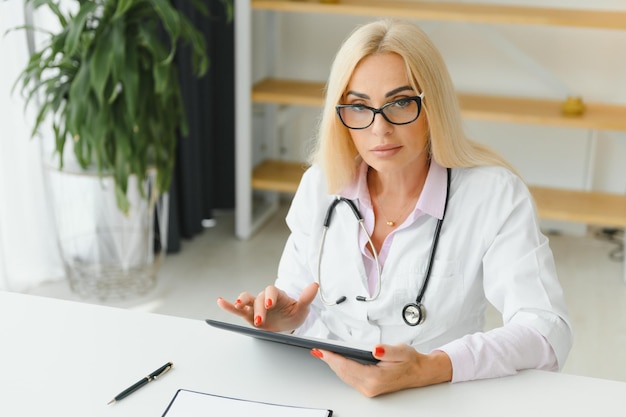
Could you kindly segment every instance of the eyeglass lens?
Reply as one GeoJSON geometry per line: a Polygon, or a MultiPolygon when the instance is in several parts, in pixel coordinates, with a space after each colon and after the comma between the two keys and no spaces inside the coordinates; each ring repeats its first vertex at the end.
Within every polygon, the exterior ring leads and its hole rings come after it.
{"type": "Polygon", "coordinates": [[[384,118],[390,123],[398,125],[408,124],[416,120],[419,116],[421,109],[421,97],[417,96],[396,100],[388,103],[378,109],[363,105],[341,105],[337,106],[337,112],[343,124],[347,127],[353,129],[364,129],[368,127],[372,124],[377,113],[381,113],[384,118]]]}

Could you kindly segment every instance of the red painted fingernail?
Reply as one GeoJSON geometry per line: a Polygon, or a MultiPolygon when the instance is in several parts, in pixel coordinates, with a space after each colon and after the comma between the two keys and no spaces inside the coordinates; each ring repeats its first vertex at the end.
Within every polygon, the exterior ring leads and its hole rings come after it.
{"type": "Polygon", "coordinates": [[[273,304],[273,301],[271,299],[267,299],[266,302],[266,308],[271,308],[273,304]]]}
{"type": "Polygon", "coordinates": [[[262,320],[261,316],[256,316],[254,320],[254,324],[255,326],[259,326],[261,324],[262,320]]]}
{"type": "Polygon", "coordinates": [[[235,304],[240,304],[241,302],[240,298],[239,300],[238,298],[235,302],[235,304]]]}
{"type": "Polygon", "coordinates": [[[379,346],[378,345],[375,349],[374,356],[378,357],[382,357],[385,353],[385,351],[383,347],[379,346]]]}
{"type": "Polygon", "coordinates": [[[323,358],[323,353],[319,350],[315,348],[310,351],[311,355],[315,357],[320,359],[323,358]]]}

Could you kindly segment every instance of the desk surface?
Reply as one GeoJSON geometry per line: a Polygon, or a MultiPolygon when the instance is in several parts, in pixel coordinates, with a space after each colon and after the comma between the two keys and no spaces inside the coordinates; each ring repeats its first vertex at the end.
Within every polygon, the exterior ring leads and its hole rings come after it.
{"type": "Polygon", "coordinates": [[[258,340],[210,327],[201,319],[193,320],[16,294],[0,292],[0,415],[31,416],[55,415],[88,417],[105,416],[161,416],[177,389],[182,388],[216,394],[284,404],[332,409],[336,417],[401,416],[418,415],[425,416],[519,416],[540,415],[561,416],[623,416],[626,409],[626,383],[538,371],[526,371],[512,377],[456,384],[445,384],[400,392],[372,399],[366,398],[344,384],[320,361],[312,357],[306,350],[258,340]],[[107,403],[114,395],[168,361],[174,362],[173,371],[116,404],[107,407],[107,403]]]}

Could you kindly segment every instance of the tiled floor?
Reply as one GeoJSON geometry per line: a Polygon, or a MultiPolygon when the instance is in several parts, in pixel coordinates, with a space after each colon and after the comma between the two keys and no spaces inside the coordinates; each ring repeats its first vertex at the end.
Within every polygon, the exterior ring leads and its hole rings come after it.
{"type": "MultiPolygon", "coordinates": [[[[283,219],[285,212],[280,212],[258,233],[246,242],[234,238],[234,217],[232,212],[218,213],[216,226],[191,241],[184,242],[182,252],[167,257],[160,272],[157,288],[148,296],[135,300],[101,302],[97,300],[84,301],[142,310],[197,319],[224,317],[214,303],[217,296],[233,299],[243,290],[257,292],[274,279],[277,264],[287,232],[283,219]]],[[[575,332],[575,344],[564,370],[568,373],[626,381],[626,286],[623,281],[622,263],[610,260],[609,253],[615,248],[614,244],[596,238],[591,235],[584,237],[550,236],[560,278],[566,295],[575,332]]],[[[81,300],[69,291],[66,282],[43,285],[32,290],[32,294],[75,300],[81,300]]],[[[493,311],[489,311],[488,320],[489,325],[497,325],[499,318],[493,311]]]]}

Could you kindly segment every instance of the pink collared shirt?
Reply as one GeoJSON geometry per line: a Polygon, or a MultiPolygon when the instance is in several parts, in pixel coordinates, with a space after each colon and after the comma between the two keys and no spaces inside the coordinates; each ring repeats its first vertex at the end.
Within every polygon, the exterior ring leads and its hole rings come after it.
{"type": "MultiPolygon", "coordinates": [[[[424,214],[441,219],[444,211],[446,195],[447,171],[433,160],[430,165],[428,174],[421,194],[413,210],[401,225],[392,231],[385,239],[378,255],[381,271],[387,258],[395,233],[407,227],[424,214]]],[[[358,179],[341,193],[342,196],[352,200],[358,199],[365,226],[369,233],[373,231],[375,219],[373,207],[367,183],[367,174],[369,167],[364,161],[360,167],[358,179]]],[[[361,229],[359,235],[359,242],[368,279],[368,285],[371,296],[375,291],[379,280],[376,263],[374,257],[367,248],[368,238],[361,229]]]]}

